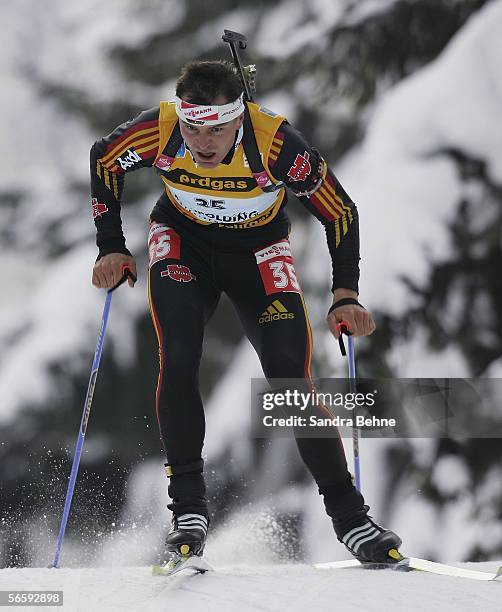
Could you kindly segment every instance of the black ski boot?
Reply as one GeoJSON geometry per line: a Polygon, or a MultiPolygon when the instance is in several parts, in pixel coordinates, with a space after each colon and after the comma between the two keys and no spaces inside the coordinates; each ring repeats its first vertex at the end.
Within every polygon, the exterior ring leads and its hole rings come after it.
{"type": "Polygon", "coordinates": [[[384,528],[373,521],[371,517],[367,516],[366,521],[361,526],[354,527],[345,533],[342,537],[338,537],[339,541],[343,543],[352,555],[362,563],[396,563],[404,558],[398,550],[402,542],[400,538],[393,532],[384,528]]]}
{"type": "Polygon", "coordinates": [[[171,554],[183,556],[202,556],[205,544],[209,522],[207,517],[200,514],[188,513],[177,516],[173,514],[172,525],[170,530],[166,538],[166,552],[171,554]]]}
{"type": "Polygon", "coordinates": [[[350,476],[339,484],[318,489],[323,495],[327,513],[331,517],[338,540],[345,545],[349,552],[362,563],[396,563],[404,558],[398,550],[402,542],[399,536],[379,525],[367,514],[369,506],[365,504],[363,496],[354,488],[350,476]]]}
{"type": "Polygon", "coordinates": [[[205,497],[206,489],[203,474],[203,460],[200,458],[194,461],[180,465],[165,464],[165,470],[169,480],[168,494],[172,501],[167,507],[172,513],[172,526],[166,538],[166,555],[171,556],[202,556],[205,544],[209,522],[207,504],[205,497]]]}

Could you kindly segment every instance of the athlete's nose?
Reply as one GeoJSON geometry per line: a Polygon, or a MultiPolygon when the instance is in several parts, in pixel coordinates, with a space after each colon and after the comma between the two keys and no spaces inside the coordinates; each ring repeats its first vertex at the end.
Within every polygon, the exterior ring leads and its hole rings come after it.
{"type": "Polygon", "coordinates": [[[210,135],[199,134],[196,139],[195,142],[196,146],[199,150],[203,152],[207,150],[210,150],[212,145],[212,140],[210,136],[210,135]]]}

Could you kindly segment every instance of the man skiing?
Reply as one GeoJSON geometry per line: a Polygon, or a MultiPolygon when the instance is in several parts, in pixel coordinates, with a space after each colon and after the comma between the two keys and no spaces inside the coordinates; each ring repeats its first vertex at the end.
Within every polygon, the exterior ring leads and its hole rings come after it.
{"type": "MultiPolygon", "coordinates": [[[[317,150],[282,117],[243,99],[243,85],[235,66],[222,60],[186,64],[177,83],[175,100],[143,112],[94,144],[91,151],[92,210],[97,230],[98,257],[93,270],[93,285],[108,289],[120,280],[125,265],[136,275],[135,261],[126,247],[121,224],[120,205],[125,173],[144,167],[155,167],[165,187],[151,214],[148,244],[150,309],[159,344],[160,366],[156,400],[156,407],[161,437],[165,448],[173,524],[167,539],[167,550],[178,555],[202,555],[209,523],[202,455],[205,426],[204,413],[198,386],[198,374],[205,324],[216,308],[221,292],[226,293],[235,306],[244,329],[257,352],[266,378],[310,379],[311,334],[303,296],[295,271],[288,238],[290,227],[285,210],[287,186],[324,226],[333,266],[333,304],[327,318],[329,329],[338,338],[337,323],[346,319],[355,337],[371,334],[376,327],[370,313],[357,302],[359,273],[358,213],[356,207],[317,150]]],[[[295,437],[300,454],[316,482],[338,538],[361,562],[393,562],[401,542],[400,537],[375,523],[367,513],[369,508],[351,480],[340,438],[295,437]]]]}

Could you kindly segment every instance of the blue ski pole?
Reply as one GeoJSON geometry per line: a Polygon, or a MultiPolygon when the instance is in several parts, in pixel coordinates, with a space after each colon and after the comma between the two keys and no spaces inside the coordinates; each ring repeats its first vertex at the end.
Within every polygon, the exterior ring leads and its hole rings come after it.
{"type": "Polygon", "coordinates": [[[60,528],[57,540],[53,563],[49,567],[59,568],[60,556],[65,533],[66,526],[69,515],[76,480],[85,437],[86,430],[91,408],[95,385],[103,347],[104,339],[111,302],[112,292],[122,284],[129,276],[135,283],[136,277],[126,265],[122,268],[123,275],[120,281],[113,287],[107,290],[105,302],[97,345],[94,356],[81,422],[76,444],[73,461],[60,528]]]}
{"type": "MultiPolygon", "coordinates": [[[[341,321],[338,325],[340,349],[344,357],[346,354],[342,336],[344,332],[348,337],[348,358],[349,384],[351,393],[356,393],[356,377],[355,358],[354,341],[350,327],[347,321],[341,321]]],[[[354,469],[355,485],[357,490],[361,491],[360,474],[359,439],[359,428],[353,423],[352,432],[354,463],[354,469]]]]}

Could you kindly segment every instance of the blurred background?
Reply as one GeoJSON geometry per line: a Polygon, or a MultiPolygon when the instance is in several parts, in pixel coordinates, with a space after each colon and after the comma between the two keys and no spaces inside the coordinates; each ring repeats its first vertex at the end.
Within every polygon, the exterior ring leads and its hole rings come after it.
{"type": "MultiPolygon", "coordinates": [[[[91,285],[91,271],[97,253],[90,205],[88,155],[92,143],[124,121],[174,95],[174,83],[182,65],[192,59],[231,58],[220,38],[225,27],[249,36],[244,62],[258,65],[258,101],[288,118],[323,154],[359,208],[361,232],[360,300],[376,316],[377,332],[356,342],[358,373],[368,377],[498,377],[502,375],[502,279],[501,270],[502,140],[502,0],[222,0],[181,2],[177,0],[94,0],[37,2],[22,0],[0,4],[3,38],[0,71],[1,94],[0,245],[3,267],[0,319],[0,566],[45,565],[52,557],[105,296],[91,285]]],[[[156,561],[169,520],[167,489],[154,406],[158,350],[146,304],[146,240],[148,215],[162,188],[152,170],[127,175],[123,209],[125,235],[138,263],[139,283],[115,293],[62,560],[63,565],[138,565],[156,561]]],[[[207,553],[213,561],[293,560],[324,561],[348,556],[335,537],[315,485],[301,463],[293,439],[256,440],[249,435],[249,379],[262,375],[258,360],[242,332],[230,302],[223,300],[207,329],[201,375],[207,417],[206,466],[214,528],[207,553]]],[[[362,440],[361,447],[362,488],[376,519],[402,535],[405,552],[435,560],[487,560],[502,557],[502,468],[500,440],[461,439],[362,440]]],[[[329,257],[322,226],[291,196],[288,210],[293,222],[292,244],[314,331],[314,376],[345,376],[347,366],[323,321],[331,301],[329,257]]],[[[344,440],[351,464],[350,440],[344,440]]]]}

